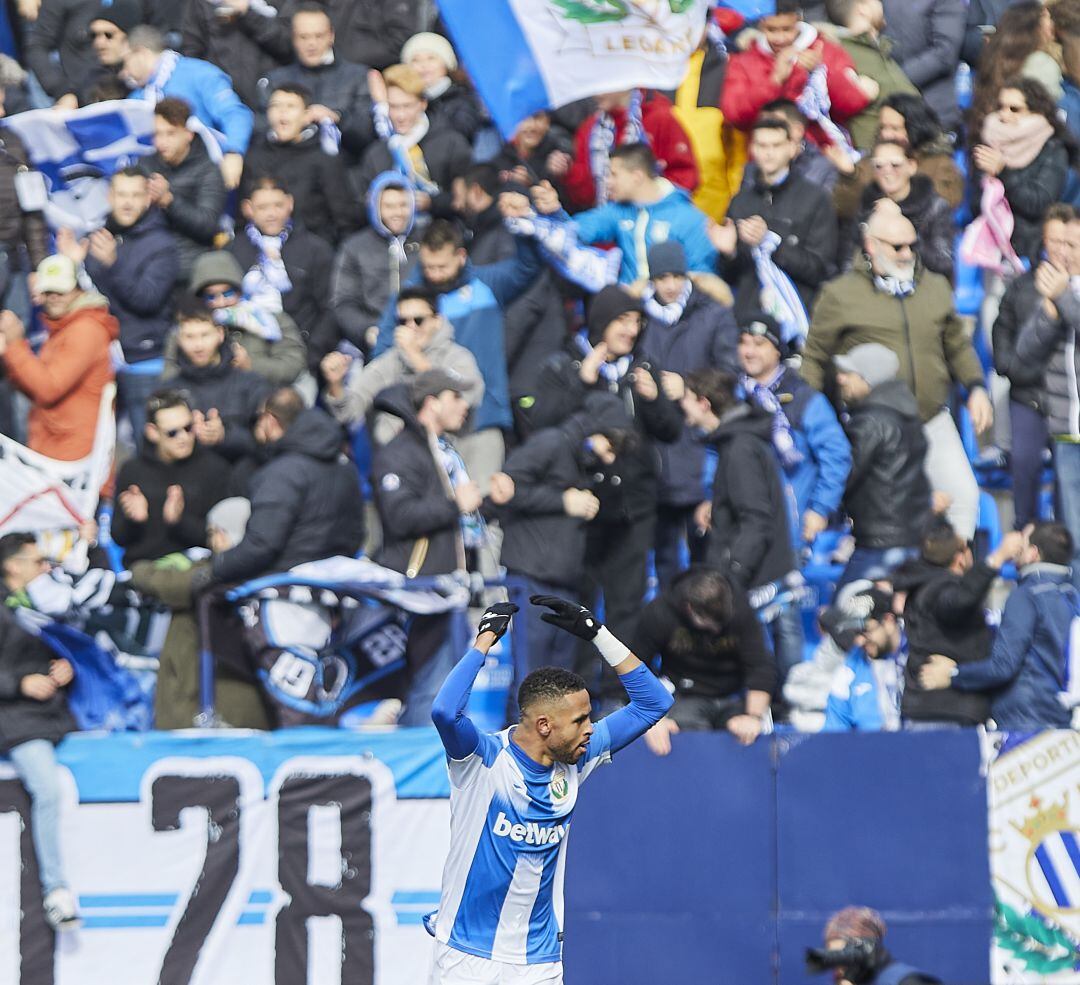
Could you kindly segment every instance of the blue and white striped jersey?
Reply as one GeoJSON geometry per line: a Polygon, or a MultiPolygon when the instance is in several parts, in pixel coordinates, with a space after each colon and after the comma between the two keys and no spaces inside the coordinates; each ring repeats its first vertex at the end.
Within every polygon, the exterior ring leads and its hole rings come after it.
{"type": "Polygon", "coordinates": [[[563,880],[567,839],[580,785],[597,765],[610,761],[610,733],[602,720],[596,725],[585,755],[577,764],[541,767],[510,740],[512,728],[495,735],[482,734],[476,751],[462,760],[449,760],[451,787],[451,848],[444,871],[436,939],[464,952],[510,964],[534,964],[561,960],[563,916],[563,880]]]}

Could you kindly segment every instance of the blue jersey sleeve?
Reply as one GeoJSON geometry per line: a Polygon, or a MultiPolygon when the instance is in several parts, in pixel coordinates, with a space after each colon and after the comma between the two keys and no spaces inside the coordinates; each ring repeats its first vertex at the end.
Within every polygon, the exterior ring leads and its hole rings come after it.
{"type": "Polygon", "coordinates": [[[588,758],[594,758],[605,753],[613,754],[628,745],[659,721],[673,705],[674,699],[647,667],[642,665],[621,676],[620,680],[630,699],[630,704],[598,722],[589,746],[588,758]]]}
{"type": "Polygon", "coordinates": [[[477,673],[484,665],[486,655],[472,647],[447,676],[432,705],[432,719],[448,754],[452,759],[461,760],[475,753],[480,745],[480,732],[466,714],[466,708],[477,673]]]}

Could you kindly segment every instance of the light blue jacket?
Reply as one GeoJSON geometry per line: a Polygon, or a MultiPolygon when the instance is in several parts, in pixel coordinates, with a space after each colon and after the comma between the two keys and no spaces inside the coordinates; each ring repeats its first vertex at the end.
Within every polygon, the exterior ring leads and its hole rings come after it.
{"type": "Polygon", "coordinates": [[[620,283],[630,283],[647,275],[646,253],[651,245],[669,240],[678,241],[684,249],[689,271],[715,273],[717,253],[706,232],[707,216],[693,204],[687,192],[664,179],[657,179],[668,192],[655,204],[610,203],[575,215],[572,220],[581,241],[585,243],[613,243],[623,252],[619,278],[620,283]]]}
{"type": "MultiPolygon", "coordinates": [[[[163,88],[164,96],[184,99],[192,108],[193,115],[204,124],[222,135],[222,149],[224,153],[245,154],[251,138],[253,127],[253,113],[240,99],[233,89],[229,76],[215,65],[200,59],[181,56],[163,88]]],[[[132,91],[129,98],[143,98],[144,89],[132,91]]]]}
{"type": "MultiPolygon", "coordinates": [[[[835,673],[826,707],[826,718],[822,732],[849,731],[881,731],[886,729],[886,702],[896,701],[893,719],[899,721],[899,695],[891,695],[883,691],[874,670],[873,661],[867,657],[862,647],[856,646],[849,651],[843,665],[835,673]]],[[[906,653],[907,645],[906,637],[901,638],[900,654],[906,653]]],[[[895,662],[903,656],[891,655],[880,659],[895,662]]],[[[903,671],[897,666],[897,682],[903,681],[903,671]]]]}

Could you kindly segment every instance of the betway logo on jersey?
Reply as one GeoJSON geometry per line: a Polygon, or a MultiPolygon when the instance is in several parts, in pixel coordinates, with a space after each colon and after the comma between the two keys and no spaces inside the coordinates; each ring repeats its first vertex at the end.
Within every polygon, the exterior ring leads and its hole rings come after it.
{"type": "Polygon", "coordinates": [[[556,844],[565,838],[568,832],[569,822],[553,825],[541,825],[531,822],[524,824],[511,822],[504,813],[500,812],[495,821],[493,828],[494,835],[500,837],[509,837],[511,841],[519,843],[523,842],[530,845],[539,845],[556,844]]]}

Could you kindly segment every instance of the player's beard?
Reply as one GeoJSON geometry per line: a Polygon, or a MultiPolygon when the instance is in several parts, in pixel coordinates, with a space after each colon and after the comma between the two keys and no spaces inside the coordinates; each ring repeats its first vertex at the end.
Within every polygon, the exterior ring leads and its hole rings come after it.
{"type": "Polygon", "coordinates": [[[552,757],[558,762],[568,765],[575,765],[582,757],[587,749],[579,743],[573,743],[551,750],[552,757]]]}

